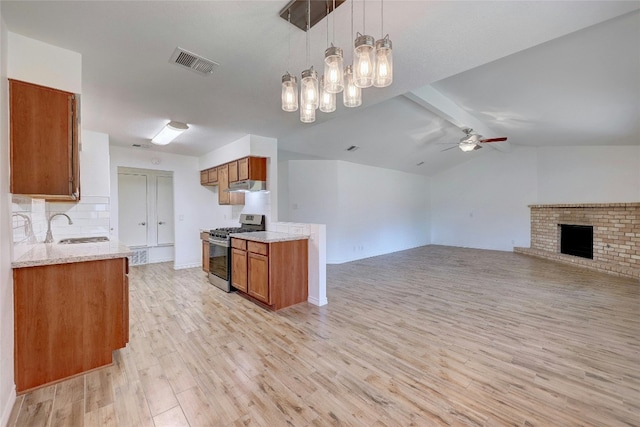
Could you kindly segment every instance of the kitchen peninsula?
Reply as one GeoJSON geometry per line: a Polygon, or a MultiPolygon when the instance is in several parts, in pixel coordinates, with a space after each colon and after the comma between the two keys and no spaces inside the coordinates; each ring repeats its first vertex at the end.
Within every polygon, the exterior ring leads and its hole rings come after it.
{"type": "Polygon", "coordinates": [[[278,310],[296,304],[307,301],[308,297],[308,236],[267,231],[231,234],[232,258],[232,284],[241,295],[269,309],[278,310]]]}

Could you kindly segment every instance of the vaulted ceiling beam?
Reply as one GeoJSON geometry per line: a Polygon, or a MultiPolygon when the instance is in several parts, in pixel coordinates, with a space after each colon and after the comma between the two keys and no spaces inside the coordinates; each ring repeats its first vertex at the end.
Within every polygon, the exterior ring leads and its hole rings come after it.
{"type": "MultiPolygon", "coordinates": [[[[432,86],[428,85],[407,93],[404,96],[426,109],[448,121],[461,129],[470,128],[487,138],[499,137],[503,135],[498,135],[481,121],[462,108],[449,98],[445,96],[432,86]]],[[[492,143],[487,145],[507,153],[511,148],[509,141],[492,143]]],[[[463,134],[461,131],[461,138],[463,134]]]]}

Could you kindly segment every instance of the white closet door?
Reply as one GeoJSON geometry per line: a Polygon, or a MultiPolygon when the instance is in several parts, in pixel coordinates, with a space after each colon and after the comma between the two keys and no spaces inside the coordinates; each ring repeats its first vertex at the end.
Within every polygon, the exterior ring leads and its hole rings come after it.
{"type": "Polygon", "coordinates": [[[173,186],[173,181],[172,177],[164,176],[157,176],[157,219],[158,223],[157,232],[157,244],[161,245],[174,244],[174,231],[173,186]]]}
{"type": "Polygon", "coordinates": [[[144,175],[128,174],[118,174],[118,200],[119,240],[127,246],[147,246],[147,230],[148,226],[147,209],[147,177],[144,175]]]}

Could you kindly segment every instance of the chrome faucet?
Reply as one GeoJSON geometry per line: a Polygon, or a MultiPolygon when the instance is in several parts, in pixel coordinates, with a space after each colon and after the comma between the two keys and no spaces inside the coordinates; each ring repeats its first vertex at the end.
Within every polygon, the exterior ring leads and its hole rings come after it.
{"type": "Polygon", "coordinates": [[[34,233],[32,224],[31,219],[28,215],[16,212],[11,215],[23,218],[25,222],[25,233],[27,237],[28,241],[27,242],[31,244],[36,243],[37,243],[37,241],[34,233]]]}
{"type": "Polygon", "coordinates": [[[68,220],[68,224],[72,226],[73,223],[71,219],[67,214],[61,213],[54,213],[49,217],[48,222],[48,227],[46,237],[44,241],[44,243],[52,243],[54,240],[52,235],[51,226],[52,219],[57,216],[65,216],[68,220]]]}

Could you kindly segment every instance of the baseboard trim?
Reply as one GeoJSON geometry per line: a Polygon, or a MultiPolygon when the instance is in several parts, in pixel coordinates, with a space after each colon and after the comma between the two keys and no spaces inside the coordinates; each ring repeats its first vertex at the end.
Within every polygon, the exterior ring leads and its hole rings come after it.
{"type": "Polygon", "coordinates": [[[321,300],[317,298],[313,297],[308,297],[308,302],[311,304],[318,306],[323,306],[328,304],[328,300],[325,298],[321,300]]]}
{"type": "Polygon", "coordinates": [[[15,385],[13,385],[7,401],[5,404],[2,412],[2,416],[0,420],[0,426],[6,426],[8,422],[16,400],[16,392],[15,385]]]}
{"type": "Polygon", "coordinates": [[[174,270],[186,269],[198,267],[200,267],[203,265],[199,262],[197,263],[181,264],[179,265],[175,264],[174,266],[174,270]]]}

